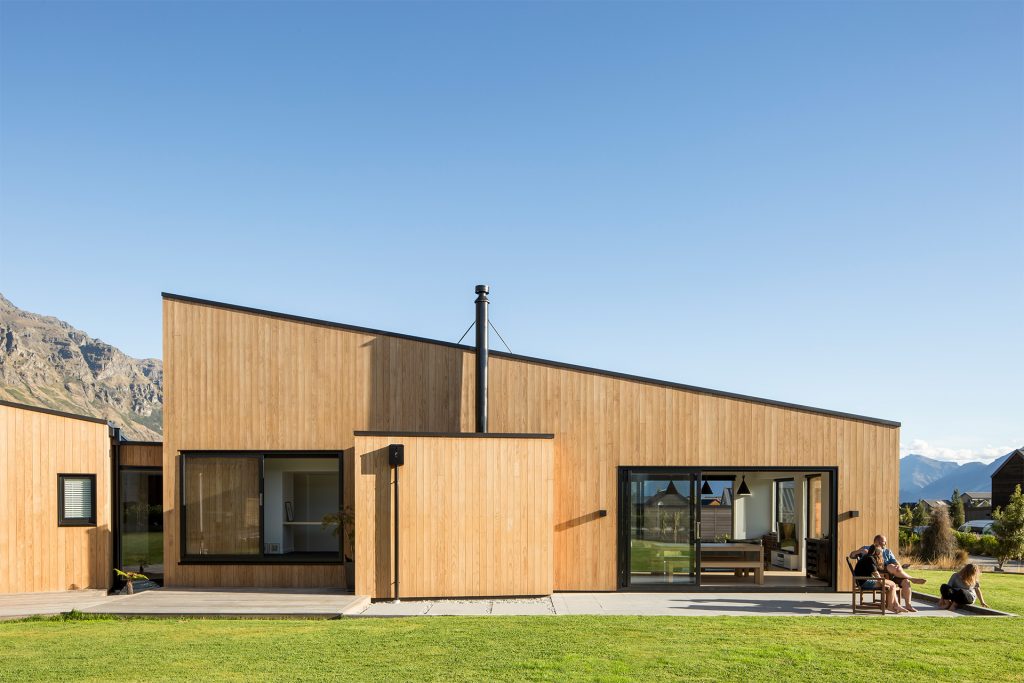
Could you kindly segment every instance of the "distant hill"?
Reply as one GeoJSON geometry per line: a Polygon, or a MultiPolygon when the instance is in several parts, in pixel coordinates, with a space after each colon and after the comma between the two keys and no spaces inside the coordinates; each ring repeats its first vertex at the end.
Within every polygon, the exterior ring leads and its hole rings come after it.
{"type": "Polygon", "coordinates": [[[136,440],[161,440],[162,423],[163,378],[162,363],[159,359],[136,359],[54,317],[44,316],[21,310],[0,294],[0,399],[103,418],[120,427],[125,438],[136,440]]]}
{"type": "Polygon", "coordinates": [[[962,492],[971,491],[991,492],[991,475],[1008,456],[1002,456],[991,463],[973,462],[962,464],[940,461],[920,455],[912,454],[900,459],[900,484],[899,493],[901,502],[913,502],[922,498],[933,499],[949,499],[954,489],[958,489],[962,492]]]}

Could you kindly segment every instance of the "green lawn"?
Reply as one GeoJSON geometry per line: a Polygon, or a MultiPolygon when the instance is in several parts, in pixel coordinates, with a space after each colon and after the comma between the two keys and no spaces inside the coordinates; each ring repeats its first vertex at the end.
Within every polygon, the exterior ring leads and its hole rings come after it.
{"type": "Polygon", "coordinates": [[[0,680],[360,680],[584,680],[623,681],[684,680],[707,681],[740,680],[824,681],[875,678],[904,681],[1024,681],[1024,618],[921,619],[865,616],[859,617],[534,617],[367,619],[328,621],[259,620],[56,620],[0,623],[0,680]]]}
{"type": "MultiPolygon", "coordinates": [[[[985,599],[989,606],[995,609],[1024,616],[1024,574],[1010,574],[990,572],[983,572],[981,579],[981,584],[985,599]]],[[[908,573],[913,576],[927,579],[927,583],[922,585],[914,586],[915,591],[938,596],[940,584],[947,582],[953,572],[934,570],[915,570],[911,568],[908,573]]]]}
{"type": "Polygon", "coordinates": [[[136,568],[140,565],[163,564],[163,534],[151,532],[130,532],[122,535],[122,556],[126,567],[136,568]]]}

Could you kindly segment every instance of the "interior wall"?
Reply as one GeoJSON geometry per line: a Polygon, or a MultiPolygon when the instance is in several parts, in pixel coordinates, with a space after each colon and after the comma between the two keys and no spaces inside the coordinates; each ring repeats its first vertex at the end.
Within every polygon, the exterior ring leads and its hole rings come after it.
{"type": "Polygon", "coordinates": [[[762,473],[742,473],[739,482],[744,475],[747,484],[751,491],[751,496],[737,496],[734,500],[734,524],[736,538],[753,540],[771,532],[773,491],[771,479],[766,478],[762,473]]]}
{"type": "Polygon", "coordinates": [[[283,502],[293,501],[294,521],[315,521],[312,516],[315,510],[324,510],[316,519],[329,512],[335,512],[338,508],[337,460],[325,458],[271,457],[264,458],[264,544],[279,543],[283,552],[291,552],[296,550],[313,551],[324,551],[336,549],[336,542],[330,530],[324,530],[319,527],[308,529],[293,529],[292,534],[285,534],[283,523],[287,520],[283,502]],[[311,492],[302,487],[296,490],[294,473],[328,473],[328,477],[317,483],[311,492]],[[301,548],[296,548],[295,536],[306,537],[311,544],[300,541],[301,548]]]}

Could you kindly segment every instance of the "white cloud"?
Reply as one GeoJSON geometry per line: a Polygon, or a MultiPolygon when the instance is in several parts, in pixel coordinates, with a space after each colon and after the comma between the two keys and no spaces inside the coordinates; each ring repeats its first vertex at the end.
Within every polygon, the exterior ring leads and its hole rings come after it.
{"type": "Polygon", "coordinates": [[[912,454],[923,455],[933,459],[961,463],[976,461],[990,462],[1014,450],[1021,446],[1003,446],[995,447],[991,446],[975,449],[957,449],[932,445],[923,439],[913,439],[909,446],[901,443],[900,452],[900,458],[912,454]]]}

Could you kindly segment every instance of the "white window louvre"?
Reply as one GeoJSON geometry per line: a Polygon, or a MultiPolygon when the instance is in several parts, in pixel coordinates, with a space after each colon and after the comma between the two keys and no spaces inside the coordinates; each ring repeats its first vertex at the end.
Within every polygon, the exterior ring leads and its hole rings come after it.
{"type": "Polygon", "coordinates": [[[92,504],[92,478],[78,477],[65,477],[63,481],[64,519],[91,519],[93,515],[92,504]]]}

